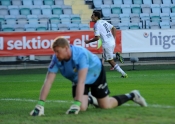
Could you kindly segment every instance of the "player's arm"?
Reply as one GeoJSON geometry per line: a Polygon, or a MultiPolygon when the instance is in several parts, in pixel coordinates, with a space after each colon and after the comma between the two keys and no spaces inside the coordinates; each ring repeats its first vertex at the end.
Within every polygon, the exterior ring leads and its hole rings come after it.
{"type": "Polygon", "coordinates": [[[47,97],[53,82],[56,76],[56,74],[51,72],[48,72],[45,79],[44,83],[41,90],[40,96],[40,100],[45,101],[47,97]]]}
{"type": "Polygon", "coordinates": [[[97,41],[101,38],[99,36],[95,36],[93,39],[89,40],[85,40],[86,45],[87,44],[95,41],[97,41]]]}
{"type": "Polygon", "coordinates": [[[114,39],[116,39],[116,28],[113,26],[111,30],[111,31],[113,35],[114,39]]]}
{"type": "Polygon", "coordinates": [[[82,69],[78,72],[78,81],[77,85],[76,92],[75,100],[82,102],[82,98],[84,93],[85,82],[84,84],[85,81],[88,69],[86,68],[82,69]]]}
{"type": "Polygon", "coordinates": [[[44,107],[45,101],[47,97],[53,82],[56,76],[56,74],[51,72],[48,72],[45,79],[43,86],[42,86],[39,100],[36,106],[35,107],[30,113],[31,116],[39,116],[44,115],[44,107]]]}

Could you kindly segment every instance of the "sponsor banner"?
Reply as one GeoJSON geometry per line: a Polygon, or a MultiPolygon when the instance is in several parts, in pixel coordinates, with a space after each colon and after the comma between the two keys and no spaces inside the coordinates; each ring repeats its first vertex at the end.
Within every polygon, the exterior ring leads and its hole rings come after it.
{"type": "MultiPolygon", "coordinates": [[[[92,52],[98,54],[102,53],[102,49],[103,48],[97,49],[97,41],[89,44],[85,44],[85,42],[83,41],[91,39],[95,36],[94,35],[93,31],[71,31],[69,32],[11,32],[4,32],[0,33],[0,56],[5,56],[32,55],[52,55],[53,53],[52,48],[51,50],[51,45],[53,41],[56,37],[61,36],[67,39],[70,43],[71,44],[84,47],[91,51],[92,52]]],[[[118,39],[116,40],[117,46],[115,49],[115,53],[117,51],[121,52],[121,44],[120,37],[122,36],[118,36],[118,39]]],[[[117,31],[117,35],[119,35],[122,33],[119,31],[117,31]]]]}
{"type": "Polygon", "coordinates": [[[175,31],[170,29],[168,30],[123,30],[122,33],[122,39],[121,37],[122,43],[122,53],[139,52],[170,52],[175,51],[175,31]]]}

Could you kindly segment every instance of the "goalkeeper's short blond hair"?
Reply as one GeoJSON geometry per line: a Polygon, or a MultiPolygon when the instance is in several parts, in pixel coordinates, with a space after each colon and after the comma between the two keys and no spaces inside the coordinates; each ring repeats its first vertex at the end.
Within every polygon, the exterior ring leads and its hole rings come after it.
{"type": "Polygon", "coordinates": [[[60,47],[65,48],[63,47],[68,46],[69,48],[69,44],[68,40],[63,37],[56,37],[53,42],[51,47],[52,47],[53,50],[55,47],[60,47]]]}

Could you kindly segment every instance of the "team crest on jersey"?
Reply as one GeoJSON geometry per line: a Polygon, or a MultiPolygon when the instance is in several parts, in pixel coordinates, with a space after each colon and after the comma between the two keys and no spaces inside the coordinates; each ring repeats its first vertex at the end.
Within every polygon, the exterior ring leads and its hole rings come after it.
{"type": "Polygon", "coordinates": [[[55,63],[56,62],[52,61],[51,62],[49,66],[50,70],[51,69],[54,67],[55,63]]]}
{"type": "Polygon", "coordinates": [[[77,68],[76,67],[72,69],[74,70],[72,71],[77,72],[77,68]]]}

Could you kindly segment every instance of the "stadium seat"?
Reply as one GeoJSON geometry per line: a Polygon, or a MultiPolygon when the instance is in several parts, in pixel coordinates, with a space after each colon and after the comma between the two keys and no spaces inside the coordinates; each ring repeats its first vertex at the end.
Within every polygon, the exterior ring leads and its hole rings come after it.
{"type": "Polygon", "coordinates": [[[111,13],[114,14],[121,14],[122,13],[121,6],[119,5],[111,5],[111,13]]]}
{"type": "Polygon", "coordinates": [[[68,25],[66,24],[58,24],[58,29],[62,31],[66,31],[69,30],[68,25]]]}
{"type": "Polygon", "coordinates": [[[175,13],[175,4],[173,4],[172,3],[171,8],[172,13],[175,13]]]}
{"type": "Polygon", "coordinates": [[[27,18],[25,15],[17,15],[16,18],[18,24],[20,25],[24,25],[28,23],[27,18]]]}
{"type": "Polygon", "coordinates": [[[175,0],[172,0],[172,4],[175,4],[175,0]]]}
{"type": "Polygon", "coordinates": [[[38,15],[38,20],[40,24],[48,24],[49,22],[49,14],[48,16],[46,15],[38,15]]]}
{"type": "Polygon", "coordinates": [[[72,14],[71,16],[70,14],[71,22],[75,24],[80,24],[81,23],[81,19],[80,15],[76,14],[72,14]]]}
{"type": "Polygon", "coordinates": [[[30,32],[31,31],[36,31],[36,25],[32,24],[26,24],[25,26],[25,30],[30,32]]]}
{"type": "Polygon", "coordinates": [[[152,4],[152,0],[143,0],[143,4],[150,5],[152,4]]]}
{"type": "Polygon", "coordinates": [[[14,5],[12,6],[8,6],[9,11],[10,15],[20,15],[19,12],[19,7],[14,5]]]}
{"type": "Polygon", "coordinates": [[[120,15],[121,23],[125,22],[126,23],[130,23],[130,18],[129,14],[120,14],[119,17],[120,15]]]}
{"type": "Polygon", "coordinates": [[[160,22],[160,25],[161,29],[170,29],[170,25],[169,22],[160,22]]]}
{"type": "Polygon", "coordinates": [[[36,5],[32,5],[31,8],[31,14],[34,15],[41,15],[41,10],[40,6],[36,5]]]}
{"type": "Polygon", "coordinates": [[[0,6],[0,15],[9,15],[8,11],[8,7],[4,6],[0,6]]]}
{"type": "Polygon", "coordinates": [[[63,13],[64,14],[70,14],[68,15],[72,14],[72,7],[68,5],[64,5],[63,7],[62,5],[63,13]]]}
{"type": "Polygon", "coordinates": [[[171,21],[174,22],[175,22],[175,13],[170,13],[171,21]]]}
{"type": "Polygon", "coordinates": [[[111,9],[110,5],[101,5],[102,14],[105,19],[108,19],[111,13],[111,9]]]}
{"type": "Polygon", "coordinates": [[[123,1],[121,0],[113,0],[114,5],[119,5],[123,4],[123,1]]]}
{"type": "Polygon", "coordinates": [[[118,25],[120,22],[120,18],[118,14],[112,14],[110,15],[111,23],[114,27],[118,27],[118,25]]]}
{"type": "Polygon", "coordinates": [[[151,5],[152,13],[159,13],[157,14],[161,13],[160,5],[158,4],[153,4],[151,5]]]}
{"type": "Polygon", "coordinates": [[[28,6],[19,6],[19,10],[21,15],[31,15],[30,7],[28,6]]]}
{"type": "Polygon", "coordinates": [[[50,24],[50,30],[53,31],[57,31],[58,29],[58,24],[54,24],[56,23],[52,24],[54,23],[50,24]]]}
{"type": "Polygon", "coordinates": [[[79,25],[77,24],[68,24],[69,28],[69,30],[79,30],[79,25]]]}
{"type": "Polygon", "coordinates": [[[93,0],[94,9],[97,10],[101,10],[101,5],[103,5],[102,0],[93,0]]]}
{"type": "Polygon", "coordinates": [[[150,25],[150,29],[160,29],[159,23],[155,22],[150,22],[149,25],[150,25]]]}
{"type": "Polygon", "coordinates": [[[132,13],[139,14],[141,13],[141,8],[139,4],[133,4],[132,3],[131,8],[132,13]]]}
{"type": "Polygon", "coordinates": [[[24,25],[23,25],[17,24],[19,25],[14,25],[14,31],[21,32],[25,31],[25,29],[24,25]]]}
{"type": "Polygon", "coordinates": [[[0,15],[0,24],[5,24],[5,17],[2,15],[0,15]]]}
{"type": "Polygon", "coordinates": [[[61,21],[58,15],[50,15],[49,18],[51,24],[60,24],[61,22],[61,21]]]}
{"type": "Polygon", "coordinates": [[[55,0],[55,5],[64,5],[64,0],[55,0]]]}
{"type": "Polygon", "coordinates": [[[63,14],[63,11],[61,5],[53,5],[51,6],[53,14],[54,15],[59,15],[63,14]]]}
{"type": "Polygon", "coordinates": [[[142,11],[142,13],[149,13],[150,14],[151,13],[151,9],[149,3],[148,5],[144,4],[141,5],[142,11]]]}
{"type": "Polygon", "coordinates": [[[48,29],[46,24],[37,24],[36,27],[36,31],[44,31],[48,30],[48,29]]]}
{"type": "Polygon", "coordinates": [[[22,1],[20,0],[12,0],[12,5],[21,6],[22,5],[22,1]]]}
{"type": "Polygon", "coordinates": [[[146,27],[146,29],[149,29],[150,17],[151,16],[147,13],[141,13],[140,15],[141,21],[142,19],[144,23],[143,24],[144,27],[146,27]]]}
{"type": "Polygon", "coordinates": [[[32,5],[33,7],[33,0],[22,0],[23,5],[27,5],[31,7],[32,5]]]}
{"type": "Polygon", "coordinates": [[[170,25],[171,29],[175,29],[175,22],[170,22],[170,25]]]}
{"type": "Polygon", "coordinates": [[[162,4],[162,0],[153,0],[153,4],[162,4]]]}
{"type": "Polygon", "coordinates": [[[140,23],[129,23],[129,29],[140,29],[139,24],[140,23]]]}
{"type": "Polygon", "coordinates": [[[52,11],[50,6],[48,5],[42,5],[41,7],[42,15],[52,15],[52,11]]]}
{"type": "Polygon", "coordinates": [[[39,5],[39,6],[43,5],[43,0],[33,0],[33,4],[35,5],[39,5]]]}
{"type": "Polygon", "coordinates": [[[152,22],[158,22],[159,24],[160,20],[160,14],[156,13],[151,13],[150,16],[152,22]]]}
{"type": "Polygon", "coordinates": [[[7,6],[11,5],[11,0],[0,0],[2,6],[7,6]]]}
{"type": "Polygon", "coordinates": [[[5,15],[6,24],[8,25],[12,25],[16,24],[16,17],[13,15],[5,15]]]}
{"type": "Polygon", "coordinates": [[[132,4],[132,0],[123,0],[123,4],[130,5],[132,4]]]}
{"type": "Polygon", "coordinates": [[[46,5],[54,5],[54,0],[43,0],[45,6],[46,5]]]}
{"type": "Polygon", "coordinates": [[[142,1],[143,0],[133,0],[133,4],[140,4],[138,5],[143,4],[142,1]]]}
{"type": "Polygon", "coordinates": [[[33,25],[38,24],[38,16],[36,15],[27,15],[27,18],[30,25],[35,24],[33,25]]]}
{"type": "Polygon", "coordinates": [[[113,3],[113,1],[111,0],[103,0],[103,4],[106,5],[112,5],[113,3]]]}
{"type": "Polygon", "coordinates": [[[61,16],[60,14],[61,23],[63,24],[67,24],[71,23],[71,20],[70,15],[62,14],[61,16]]]}
{"type": "Polygon", "coordinates": [[[132,14],[134,13],[130,14],[130,18],[132,23],[139,23],[140,22],[140,18],[139,14],[132,14]]]}
{"type": "Polygon", "coordinates": [[[2,27],[2,31],[5,32],[10,32],[14,31],[14,25],[8,25],[10,24],[4,25],[3,23],[2,27]]]}
{"type": "Polygon", "coordinates": [[[165,4],[170,4],[168,5],[172,4],[171,0],[162,0],[162,3],[165,4]]]}
{"type": "Polygon", "coordinates": [[[79,24],[79,29],[82,30],[90,30],[90,28],[88,24],[79,24]]]}
{"type": "Polygon", "coordinates": [[[129,29],[129,24],[127,23],[120,23],[118,24],[120,29],[121,30],[125,30],[129,29]]]}
{"type": "Polygon", "coordinates": [[[169,13],[160,13],[161,21],[164,22],[170,22],[170,17],[169,13]]]}
{"type": "Polygon", "coordinates": [[[121,5],[123,15],[124,14],[130,14],[131,12],[131,10],[130,5],[122,4],[124,5],[121,5]]]}
{"type": "Polygon", "coordinates": [[[162,13],[170,13],[171,12],[170,9],[170,5],[168,4],[161,4],[161,7],[162,13]]]}

